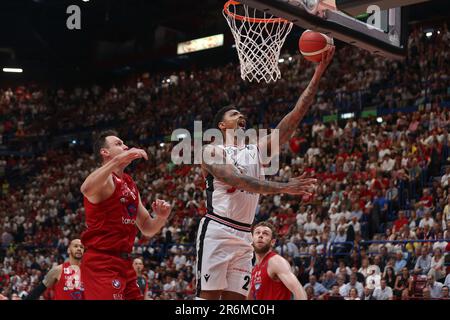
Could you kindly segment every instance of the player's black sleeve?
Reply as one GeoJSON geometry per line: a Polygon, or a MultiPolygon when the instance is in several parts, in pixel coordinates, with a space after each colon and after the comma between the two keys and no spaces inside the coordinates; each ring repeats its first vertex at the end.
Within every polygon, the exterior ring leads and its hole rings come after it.
{"type": "Polygon", "coordinates": [[[42,281],[38,286],[33,289],[23,300],[38,300],[40,296],[44,293],[47,288],[42,281]]]}

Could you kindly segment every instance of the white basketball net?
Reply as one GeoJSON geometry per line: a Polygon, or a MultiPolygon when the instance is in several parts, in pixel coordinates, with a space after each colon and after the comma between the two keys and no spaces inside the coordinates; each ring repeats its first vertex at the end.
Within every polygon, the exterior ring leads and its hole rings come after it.
{"type": "Polygon", "coordinates": [[[270,14],[256,10],[240,3],[234,3],[228,6],[229,14],[224,9],[223,14],[226,19],[234,37],[240,63],[241,78],[251,82],[255,79],[258,83],[263,80],[268,83],[272,81],[274,82],[281,78],[281,73],[278,66],[281,48],[283,45],[287,36],[292,28],[292,23],[282,19],[277,18],[270,14]],[[244,19],[238,18],[243,16],[244,19]]]}

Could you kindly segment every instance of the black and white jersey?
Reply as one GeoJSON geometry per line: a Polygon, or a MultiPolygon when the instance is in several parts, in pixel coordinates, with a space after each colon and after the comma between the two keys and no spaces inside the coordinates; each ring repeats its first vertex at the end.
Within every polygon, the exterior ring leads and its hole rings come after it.
{"type": "MultiPolygon", "coordinates": [[[[254,219],[256,210],[260,195],[235,188],[230,186],[208,174],[206,181],[207,207],[208,213],[213,214],[245,224],[252,224],[254,219]]],[[[243,174],[259,179],[264,180],[263,169],[261,164],[259,151],[257,145],[247,145],[242,147],[232,146],[226,146],[220,145],[216,147],[224,149],[228,161],[236,166],[243,174]]]]}

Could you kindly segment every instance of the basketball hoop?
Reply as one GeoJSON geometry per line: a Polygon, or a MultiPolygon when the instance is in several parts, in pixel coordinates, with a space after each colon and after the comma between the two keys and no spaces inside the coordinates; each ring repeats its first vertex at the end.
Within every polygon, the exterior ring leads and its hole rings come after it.
{"type": "Polygon", "coordinates": [[[234,37],[240,63],[241,79],[251,81],[255,80],[259,82],[263,80],[267,82],[276,81],[281,78],[281,73],[278,67],[278,63],[281,49],[287,36],[291,30],[293,24],[285,19],[276,17],[268,13],[259,11],[237,1],[229,0],[224,4],[223,14],[226,19],[234,37]]]}

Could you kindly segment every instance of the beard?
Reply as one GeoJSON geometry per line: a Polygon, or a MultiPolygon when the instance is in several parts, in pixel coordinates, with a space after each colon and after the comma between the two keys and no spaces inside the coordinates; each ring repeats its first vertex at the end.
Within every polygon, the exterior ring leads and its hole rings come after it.
{"type": "Polygon", "coordinates": [[[71,254],[70,254],[72,257],[73,258],[76,260],[81,260],[83,255],[82,253],[77,253],[71,252],[71,254]]]}
{"type": "Polygon", "coordinates": [[[258,248],[254,245],[253,245],[255,252],[255,253],[260,254],[264,254],[268,252],[271,248],[271,244],[269,243],[264,246],[259,248],[258,248]]]}

